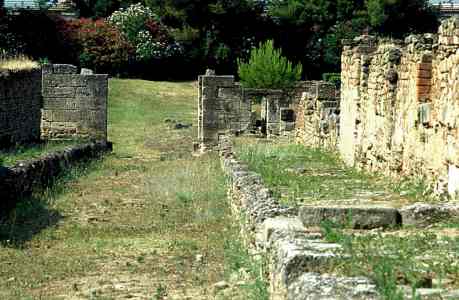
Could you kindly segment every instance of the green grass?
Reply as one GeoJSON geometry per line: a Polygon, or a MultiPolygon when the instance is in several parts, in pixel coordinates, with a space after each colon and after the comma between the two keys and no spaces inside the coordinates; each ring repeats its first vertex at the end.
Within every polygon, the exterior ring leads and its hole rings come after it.
{"type": "Polygon", "coordinates": [[[67,141],[50,141],[28,145],[21,146],[17,146],[13,148],[6,150],[0,150],[0,164],[7,166],[12,166],[21,161],[29,160],[38,158],[52,152],[64,150],[65,148],[82,143],[85,141],[77,140],[71,140],[67,141]]]}
{"type": "Polygon", "coordinates": [[[382,233],[359,235],[350,234],[331,224],[323,223],[322,230],[326,239],[330,242],[342,244],[342,253],[347,259],[337,260],[333,271],[350,276],[369,276],[375,281],[384,300],[404,299],[399,287],[401,285],[406,285],[411,287],[413,291],[419,288],[436,288],[455,289],[459,288],[459,237],[455,236],[450,237],[438,234],[434,231],[419,231],[412,233],[402,232],[382,233]]]}
{"type": "MultiPolygon", "coordinates": [[[[185,123],[193,123],[196,118],[196,86],[195,82],[173,83],[113,79],[109,85],[109,138],[114,144],[114,152],[103,159],[83,168],[75,169],[51,189],[37,192],[32,199],[26,199],[0,227],[0,299],[69,299],[73,298],[102,299],[136,298],[159,299],[212,299],[212,284],[228,277],[234,260],[239,257],[227,245],[238,241],[239,230],[231,218],[226,198],[225,178],[221,170],[218,157],[212,154],[196,157],[192,155],[192,143],[197,135],[196,127],[178,130],[164,119],[173,119],[185,123]],[[199,262],[197,256],[203,257],[199,262]]],[[[250,287],[248,293],[256,289],[250,287]]]]}
{"type": "MultiPolygon", "coordinates": [[[[323,234],[328,241],[342,244],[342,256],[319,271],[349,276],[367,276],[374,280],[380,293],[385,300],[400,300],[406,298],[399,285],[408,285],[413,291],[422,287],[434,287],[450,289],[459,289],[459,237],[456,223],[437,224],[429,230],[421,230],[414,228],[397,228],[386,231],[354,231],[337,227],[333,224],[326,223],[322,225],[323,234]]],[[[422,181],[414,181],[406,180],[396,181],[374,174],[370,174],[347,167],[341,162],[336,154],[302,146],[262,140],[254,140],[240,138],[235,141],[235,148],[238,158],[247,163],[250,170],[260,173],[265,183],[284,204],[293,205],[312,204],[316,201],[324,200],[331,204],[346,203],[356,201],[373,201],[398,207],[420,199],[426,200],[424,193],[426,189],[422,181]]]]}
{"type": "Polygon", "coordinates": [[[249,165],[250,169],[260,173],[265,182],[273,191],[275,195],[284,203],[294,205],[320,200],[344,200],[355,197],[356,193],[369,190],[380,191],[386,189],[383,185],[367,175],[350,168],[345,167],[334,153],[330,153],[315,149],[306,148],[300,145],[280,144],[259,141],[255,142],[244,139],[238,139],[235,147],[238,157],[249,165]]]}
{"type": "Polygon", "coordinates": [[[248,164],[250,169],[260,174],[264,180],[281,202],[291,205],[299,205],[316,201],[327,200],[339,202],[345,200],[357,201],[361,200],[368,201],[385,201],[389,198],[395,207],[415,201],[423,196],[422,191],[425,187],[422,182],[416,183],[409,181],[398,182],[384,177],[359,171],[345,166],[336,153],[327,152],[320,149],[307,148],[301,145],[288,144],[271,142],[264,140],[257,140],[240,138],[235,141],[235,150],[239,158],[248,164]]]}

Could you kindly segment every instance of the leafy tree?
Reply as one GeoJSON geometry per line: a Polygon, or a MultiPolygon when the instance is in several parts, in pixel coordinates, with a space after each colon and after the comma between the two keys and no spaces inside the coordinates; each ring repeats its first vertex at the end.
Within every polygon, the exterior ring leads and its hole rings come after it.
{"type": "Polygon", "coordinates": [[[270,0],[267,5],[269,17],[277,24],[273,36],[290,59],[301,60],[308,68],[304,70],[307,77],[318,78],[322,72],[334,72],[339,71],[341,46],[341,40],[345,38],[351,38],[364,33],[369,33],[383,36],[402,37],[408,33],[425,32],[431,32],[437,29],[438,21],[435,11],[427,0],[313,0],[270,0]]]}

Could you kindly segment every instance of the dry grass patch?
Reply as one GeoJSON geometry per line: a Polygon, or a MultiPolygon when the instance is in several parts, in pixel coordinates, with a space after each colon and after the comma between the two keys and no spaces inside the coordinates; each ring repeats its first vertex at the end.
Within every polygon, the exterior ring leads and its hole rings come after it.
{"type": "MultiPolygon", "coordinates": [[[[228,273],[228,246],[238,237],[238,231],[231,219],[226,200],[225,180],[216,155],[192,156],[192,137],[196,136],[196,128],[176,130],[164,122],[167,117],[192,124],[195,114],[195,83],[161,83],[136,80],[112,80],[110,84],[109,137],[114,143],[114,153],[84,169],[77,170],[75,175],[47,193],[40,193],[19,207],[13,224],[0,226],[0,262],[0,299],[213,299],[212,284],[225,278],[228,273]],[[164,96],[174,93],[174,97],[164,96]]],[[[234,252],[230,257],[242,257],[234,252]]]]}
{"type": "Polygon", "coordinates": [[[1,58],[0,59],[0,70],[17,71],[30,70],[39,68],[40,66],[38,62],[34,61],[29,58],[25,56],[15,56],[17,57],[1,58]]]}

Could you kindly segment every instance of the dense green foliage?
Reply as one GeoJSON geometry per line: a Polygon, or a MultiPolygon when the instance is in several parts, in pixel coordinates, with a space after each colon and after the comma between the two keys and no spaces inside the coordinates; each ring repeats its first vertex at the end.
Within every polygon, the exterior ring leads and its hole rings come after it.
{"type": "MultiPolygon", "coordinates": [[[[218,74],[235,74],[237,69],[237,59],[247,59],[252,48],[260,42],[272,39],[290,61],[301,62],[304,68],[303,77],[310,79],[320,79],[323,72],[338,72],[340,65],[341,41],[366,33],[399,38],[411,33],[435,31],[438,25],[437,13],[429,4],[428,0],[208,0],[201,1],[187,0],[145,0],[139,1],[99,0],[78,0],[76,4],[82,16],[93,19],[105,18],[119,30],[134,50],[124,64],[123,73],[133,76],[152,77],[161,74],[163,78],[194,77],[209,68],[215,69],[218,74]],[[129,7],[135,3],[135,15],[128,15],[129,7]]],[[[41,12],[36,14],[24,12],[18,15],[5,17],[0,15],[0,49],[20,52],[36,58],[47,57],[53,62],[81,63],[77,60],[69,61],[66,52],[59,48],[48,46],[59,44],[56,23],[62,22],[41,12]]]]}
{"type": "Polygon", "coordinates": [[[273,36],[277,43],[284,50],[284,54],[290,59],[300,61],[308,68],[304,70],[307,77],[318,78],[322,72],[335,72],[339,70],[341,46],[341,40],[351,38],[366,33],[395,37],[402,37],[408,33],[425,32],[432,32],[436,30],[438,22],[435,10],[430,6],[428,0],[370,0],[366,1],[352,0],[270,0],[267,5],[268,16],[276,24],[273,36]]]}
{"type": "Polygon", "coordinates": [[[322,76],[322,80],[335,84],[337,88],[339,88],[341,83],[341,74],[339,73],[323,73],[322,76]]]}
{"type": "Polygon", "coordinates": [[[238,59],[238,73],[241,82],[244,87],[253,88],[262,88],[279,89],[291,87],[297,81],[301,78],[302,67],[301,64],[294,66],[286,58],[282,56],[281,50],[274,48],[274,42],[271,40],[260,44],[258,48],[252,49],[249,61],[246,63],[238,59]]]}

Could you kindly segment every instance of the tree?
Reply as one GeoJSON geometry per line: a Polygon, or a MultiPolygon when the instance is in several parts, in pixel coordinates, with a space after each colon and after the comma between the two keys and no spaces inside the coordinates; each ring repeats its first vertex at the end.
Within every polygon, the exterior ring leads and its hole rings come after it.
{"type": "Polygon", "coordinates": [[[306,67],[305,74],[311,78],[320,78],[320,73],[338,71],[340,64],[341,40],[345,38],[352,38],[366,32],[382,36],[401,37],[409,33],[426,32],[432,32],[436,30],[438,25],[438,18],[428,0],[314,0],[270,0],[267,5],[269,16],[277,26],[273,36],[275,40],[282,48],[287,57],[296,60],[301,60],[306,67]]]}
{"type": "Polygon", "coordinates": [[[280,89],[292,87],[301,77],[302,68],[301,64],[295,66],[284,57],[280,49],[276,49],[272,40],[269,40],[264,43],[260,43],[259,47],[251,50],[250,60],[246,63],[238,59],[238,72],[242,85],[247,88],[257,88],[280,89]]]}

